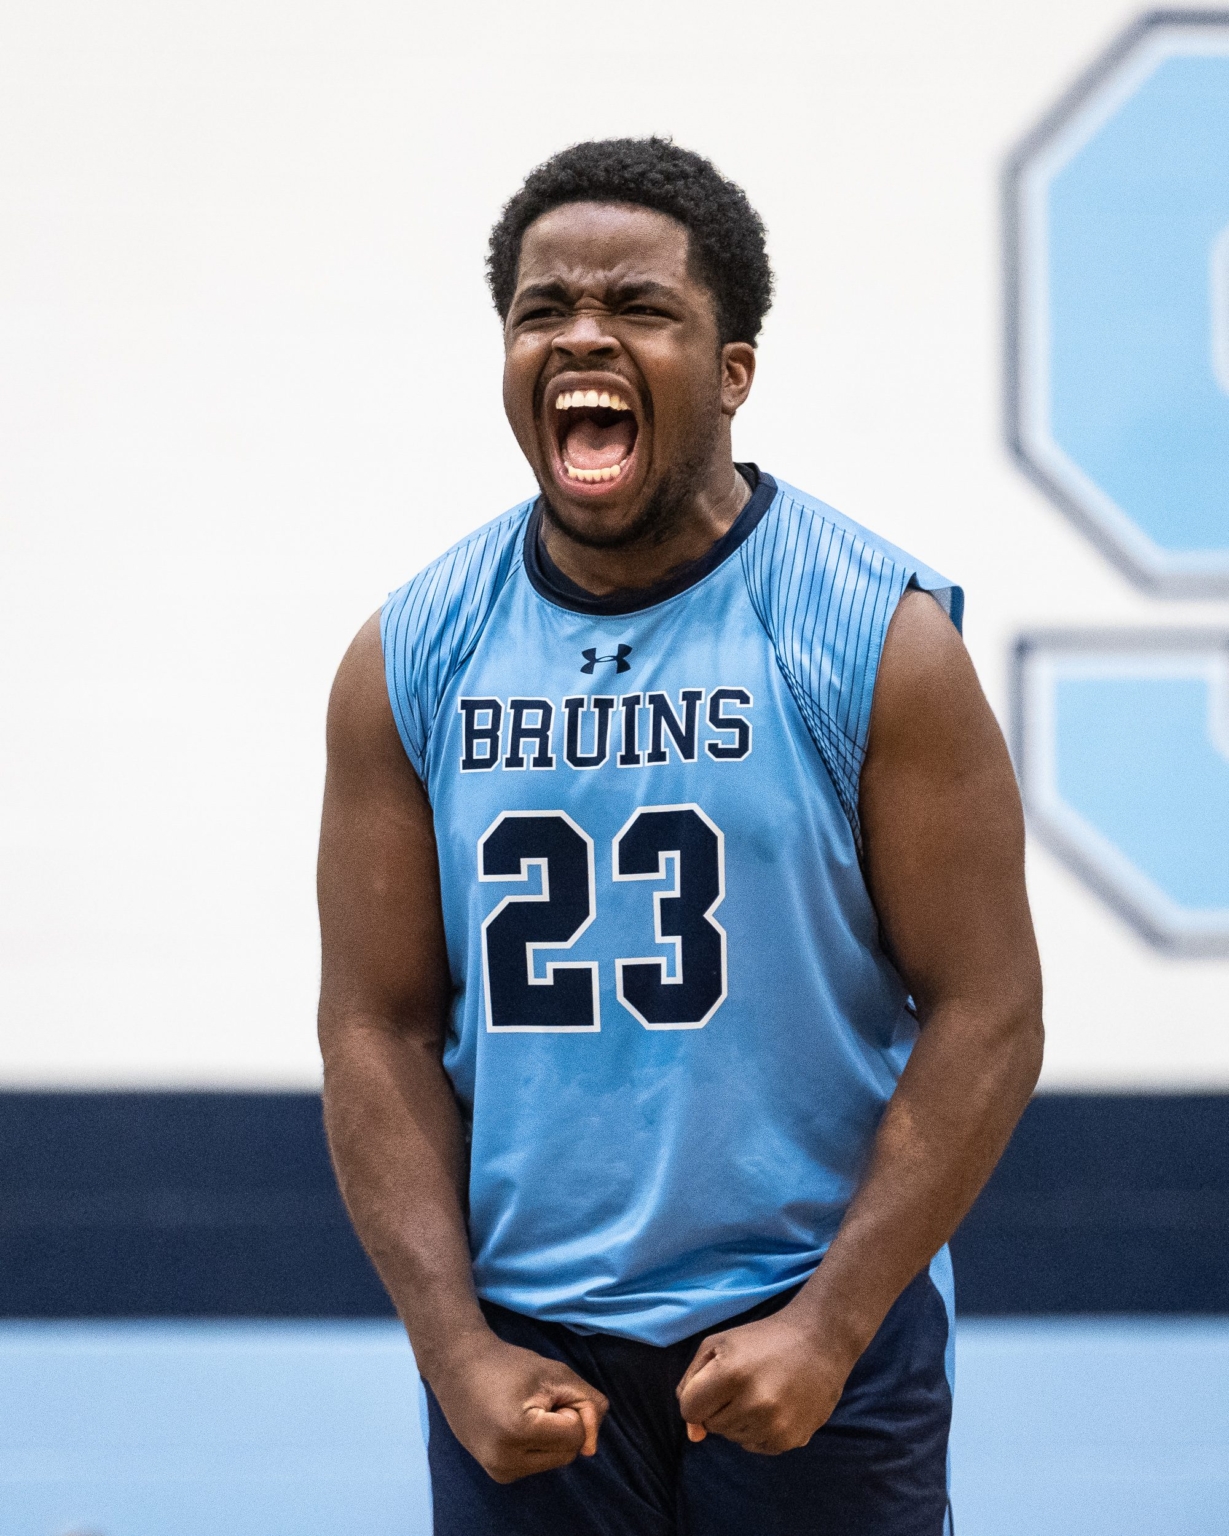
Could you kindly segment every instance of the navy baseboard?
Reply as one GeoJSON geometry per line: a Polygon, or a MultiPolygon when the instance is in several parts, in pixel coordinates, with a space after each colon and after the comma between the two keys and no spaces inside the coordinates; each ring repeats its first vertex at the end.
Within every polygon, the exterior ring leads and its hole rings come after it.
{"type": "MultiPolygon", "coordinates": [[[[389,1317],[392,1309],[346,1218],[328,1165],[317,1095],[309,1093],[0,1092],[0,1314],[11,1318],[160,1316],[389,1317]]],[[[960,1310],[966,1315],[1070,1313],[1229,1313],[1229,1096],[1047,1095],[1032,1102],[1001,1165],[953,1243],[960,1310]]]]}
{"type": "Polygon", "coordinates": [[[12,1317],[254,1316],[265,1317],[360,1317],[393,1315],[386,1293],[353,1234],[333,1179],[322,1128],[320,1098],[314,1093],[184,1092],[9,1093],[0,1094],[0,1314],[12,1317]]]}
{"type": "Polygon", "coordinates": [[[1229,1095],[1056,1095],[1040,1095],[1031,1102],[1001,1163],[953,1241],[959,1307],[967,1314],[1124,1313],[1173,1314],[1229,1313],[1229,1095]]]}

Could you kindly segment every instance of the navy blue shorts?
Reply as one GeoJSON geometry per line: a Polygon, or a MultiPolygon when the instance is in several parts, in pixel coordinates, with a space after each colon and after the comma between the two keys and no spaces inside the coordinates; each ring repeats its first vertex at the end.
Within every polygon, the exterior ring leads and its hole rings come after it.
{"type": "MultiPolygon", "coordinates": [[[[944,1364],[949,1322],[941,1296],[925,1271],[904,1291],[852,1373],[833,1416],[805,1447],[774,1456],[755,1455],[712,1433],[698,1445],[688,1441],[674,1392],[706,1331],[664,1348],[534,1320],[499,1307],[484,1304],[488,1323],[503,1340],[563,1361],[610,1400],[596,1455],[504,1485],[495,1483],[454,1437],[429,1387],[429,1459],[436,1536],[942,1536],[947,1528],[947,1450],[952,1401],[944,1364]]],[[[789,1301],[790,1292],[723,1324],[727,1328],[767,1315],[789,1301]]]]}

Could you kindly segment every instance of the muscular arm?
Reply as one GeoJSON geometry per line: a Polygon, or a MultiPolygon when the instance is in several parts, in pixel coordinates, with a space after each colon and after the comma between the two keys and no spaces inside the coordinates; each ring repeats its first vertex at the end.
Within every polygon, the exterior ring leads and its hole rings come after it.
{"type": "Polygon", "coordinates": [[[878,678],[860,796],[867,880],[887,944],[918,1005],[921,1034],[880,1124],[862,1181],[824,1261],[793,1302],[769,1319],[713,1336],[703,1343],[679,1388],[680,1406],[697,1439],[709,1428],[756,1450],[776,1452],[804,1444],[832,1412],[848,1374],[900,1293],[952,1234],[996,1164],[1038,1078],[1042,1046],[1040,971],[1024,886],[1022,814],[1006,748],[961,641],[934,600],[912,591],[903,598],[889,630],[878,678]]]}
{"type": "Polygon", "coordinates": [[[357,636],[339,670],[328,709],[328,757],[318,876],[322,939],[322,982],[318,1032],[324,1061],[324,1119],[341,1189],[352,1219],[408,1330],[417,1361],[458,1437],[498,1481],[570,1462],[579,1451],[592,1454],[606,1401],[565,1367],[500,1342],[487,1326],[475,1298],[464,1213],[466,1161],[462,1120],[441,1060],[449,990],[435,843],[429,804],[397,737],[385,686],[378,620],[374,617],[357,636]]]}

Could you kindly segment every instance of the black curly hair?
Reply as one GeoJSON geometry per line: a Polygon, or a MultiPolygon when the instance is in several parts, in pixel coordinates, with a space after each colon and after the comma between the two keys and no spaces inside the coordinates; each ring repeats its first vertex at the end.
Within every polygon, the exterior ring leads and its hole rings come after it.
{"type": "Polygon", "coordinates": [[[560,152],[533,170],[504,208],[491,233],[487,262],[488,283],[501,320],[506,319],[514,295],[523,233],[541,215],[562,204],[581,201],[623,203],[649,208],[670,216],[686,227],[694,273],[713,294],[720,342],[745,341],[754,345],[771,302],[773,279],[766,252],[764,226],[742,189],[722,176],[710,161],[661,137],[580,142],[560,152]]]}

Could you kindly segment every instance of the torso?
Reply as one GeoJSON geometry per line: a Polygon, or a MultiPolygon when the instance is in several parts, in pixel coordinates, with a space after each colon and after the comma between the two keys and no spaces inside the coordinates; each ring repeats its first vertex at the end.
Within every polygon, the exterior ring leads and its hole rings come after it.
{"type": "Polygon", "coordinates": [[[895,603],[909,581],[941,590],[941,579],[825,508],[765,478],[712,561],[623,611],[587,611],[542,565],[528,506],[491,526],[391,599],[384,618],[393,710],[433,805],[454,1001],[445,1064],[471,1126],[470,1222],[476,1287],[484,1298],[531,1315],[663,1344],[717,1323],[807,1278],[835,1232],[917,1029],[902,982],[883,951],[857,853],[856,790],[879,648],[895,603]]]}

